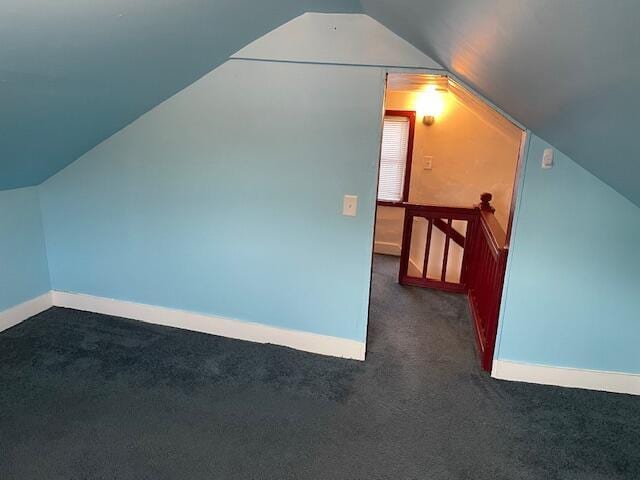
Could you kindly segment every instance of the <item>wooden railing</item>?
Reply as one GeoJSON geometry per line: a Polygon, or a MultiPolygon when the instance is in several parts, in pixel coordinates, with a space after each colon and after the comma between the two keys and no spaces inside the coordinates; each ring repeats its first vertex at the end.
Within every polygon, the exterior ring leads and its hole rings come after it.
{"type": "Polygon", "coordinates": [[[506,235],[494,216],[494,209],[490,204],[491,194],[482,194],[481,203],[473,208],[464,208],[420,205],[405,203],[396,205],[405,207],[405,215],[399,277],[399,282],[403,284],[450,291],[467,293],[474,321],[477,342],[483,369],[491,371],[507,257],[506,235]]]}
{"type": "Polygon", "coordinates": [[[467,274],[465,257],[467,252],[468,233],[474,231],[478,211],[473,208],[462,208],[405,204],[405,215],[400,264],[399,282],[404,285],[411,285],[460,292],[466,291],[465,280],[467,274]],[[455,248],[457,252],[451,252],[455,248]]]}
{"type": "Polygon", "coordinates": [[[497,332],[498,321],[505,274],[508,250],[506,244],[506,236],[503,229],[498,223],[489,204],[490,195],[487,200],[482,202],[478,207],[479,220],[476,225],[470,250],[467,283],[468,297],[474,321],[477,344],[481,359],[482,368],[487,371],[491,371],[497,332]]]}

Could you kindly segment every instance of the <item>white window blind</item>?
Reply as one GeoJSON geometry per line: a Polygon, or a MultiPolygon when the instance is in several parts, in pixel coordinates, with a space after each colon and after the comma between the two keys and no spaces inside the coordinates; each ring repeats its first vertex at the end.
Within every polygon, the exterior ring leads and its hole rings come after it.
{"type": "Polygon", "coordinates": [[[378,199],[386,201],[402,201],[407,155],[410,123],[408,117],[401,117],[385,116],[384,121],[381,154],[380,170],[378,194],[378,199]]]}

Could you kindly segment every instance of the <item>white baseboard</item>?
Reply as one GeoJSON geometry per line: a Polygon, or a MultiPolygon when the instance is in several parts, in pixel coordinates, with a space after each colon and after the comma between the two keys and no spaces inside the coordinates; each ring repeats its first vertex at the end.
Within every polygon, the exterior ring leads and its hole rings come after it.
{"type": "Polygon", "coordinates": [[[577,369],[564,367],[558,367],[523,363],[501,360],[493,360],[492,377],[499,379],[558,386],[629,394],[640,395],[640,374],[577,369]]]}
{"type": "MultiPolygon", "coordinates": [[[[196,313],[186,311],[74,293],[52,291],[4,311],[0,312],[0,331],[5,330],[53,306],[57,306],[139,320],[145,322],[260,343],[268,343],[325,355],[361,360],[365,358],[366,344],[362,342],[307,332],[286,329],[255,323],[196,313]]],[[[640,374],[589,370],[522,363],[503,360],[493,360],[492,376],[498,379],[636,395],[640,395],[640,374]]]]}
{"type": "Polygon", "coordinates": [[[53,306],[51,292],[48,292],[40,296],[8,309],[0,312],[0,332],[12,327],[31,317],[36,315],[48,309],[53,306]]]}
{"type": "Polygon", "coordinates": [[[400,256],[401,252],[401,245],[391,242],[387,242],[375,241],[374,246],[374,253],[383,254],[387,255],[400,256]]]}
{"type": "Polygon", "coordinates": [[[281,328],[255,323],[161,307],[75,293],[52,291],[53,304],[56,306],[133,319],[145,322],[260,343],[268,343],[319,354],[352,359],[364,360],[365,356],[366,344],[363,342],[318,334],[281,328]]]}

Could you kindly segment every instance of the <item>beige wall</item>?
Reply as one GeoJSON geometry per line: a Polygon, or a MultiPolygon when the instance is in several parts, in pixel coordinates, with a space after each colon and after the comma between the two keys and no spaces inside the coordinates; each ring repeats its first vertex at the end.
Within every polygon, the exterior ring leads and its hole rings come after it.
{"type": "Polygon", "coordinates": [[[377,208],[375,229],[375,235],[374,252],[379,253],[399,256],[401,252],[402,235],[404,216],[404,208],[390,207],[383,207],[381,206],[377,208]]]}
{"type": "MultiPolygon", "coordinates": [[[[481,192],[491,192],[494,197],[492,203],[496,209],[496,218],[506,230],[510,209],[512,192],[520,143],[520,130],[488,108],[478,103],[464,102],[453,93],[444,94],[445,108],[432,126],[423,125],[419,111],[416,122],[409,201],[413,203],[470,207],[478,203],[481,192]],[[425,156],[432,156],[432,169],[426,169],[425,156]]],[[[399,254],[402,231],[403,210],[393,207],[379,207],[376,223],[376,253],[399,254]]],[[[417,93],[387,92],[386,109],[399,110],[416,110],[417,93]]]]}

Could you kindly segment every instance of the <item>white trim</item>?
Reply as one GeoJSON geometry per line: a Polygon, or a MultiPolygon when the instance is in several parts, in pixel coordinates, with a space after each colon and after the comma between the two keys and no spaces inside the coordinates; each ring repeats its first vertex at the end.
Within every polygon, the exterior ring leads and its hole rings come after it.
{"type": "Polygon", "coordinates": [[[0,332],[10,328],[33,316],[34,316],[48,309],[53,306],[51,292],[48,292],[40,296],[0,312],[0,332]]]}
{"type": "Polygon", "coordinates": [[[319,334],[275,327],[267,325],[174,309],[81,294],[52,291],[53,304],[56,306],[133,319],[145,322],[260,343],[268,343],[319,354],[360,360],[364,360],[366,344],[362,342],[319,334]]]}
{"type": "Polygon", "coordinates": [[[523,124],[514,118],[499,107],[485,96],[481,94],[474,88],[469,84],[463,80],[456,74],[448,69],[446,74],[450,77],[451,81],[452,80],[470,92],[479,99],[483,101],[487,106],[489,106],[508,120],[512,123],[517,127],[523,131],[527,131],[527,127],[523,124]]]}
{"type": "Polygon", "coordinates": [[[531,136],[531,130],[525,130],[522,135],[517,166],[517,168],[512,200],[512,207],[513,213],[510,219],[511,227],[511,232],[508,246],[509,252],[507,256],[507,263],[503,283],[503,288],[499,310],[499,314],[494,352],[494,360],[500,356],[500,350],[502,342],[502,334],[510,285],[512,262],[514,255],[514,240],[517,232],[520,209],[523,195],[526,169],[531,136]]]}
{"type": "Polygon", "coordinates": [[[392,242],[374,241],[374,252],[377,253],[387,255],[400,256],[401,252],[401,245],[396,243],[392,242]]]}
{"type": "Polygon", "coordinates": [[[590,370],[522,363],[502,360],[493,360],[492,377],[499,379],[523,382],[602,391],[636,395],[640,395],[640,374],[590,370]]]}

